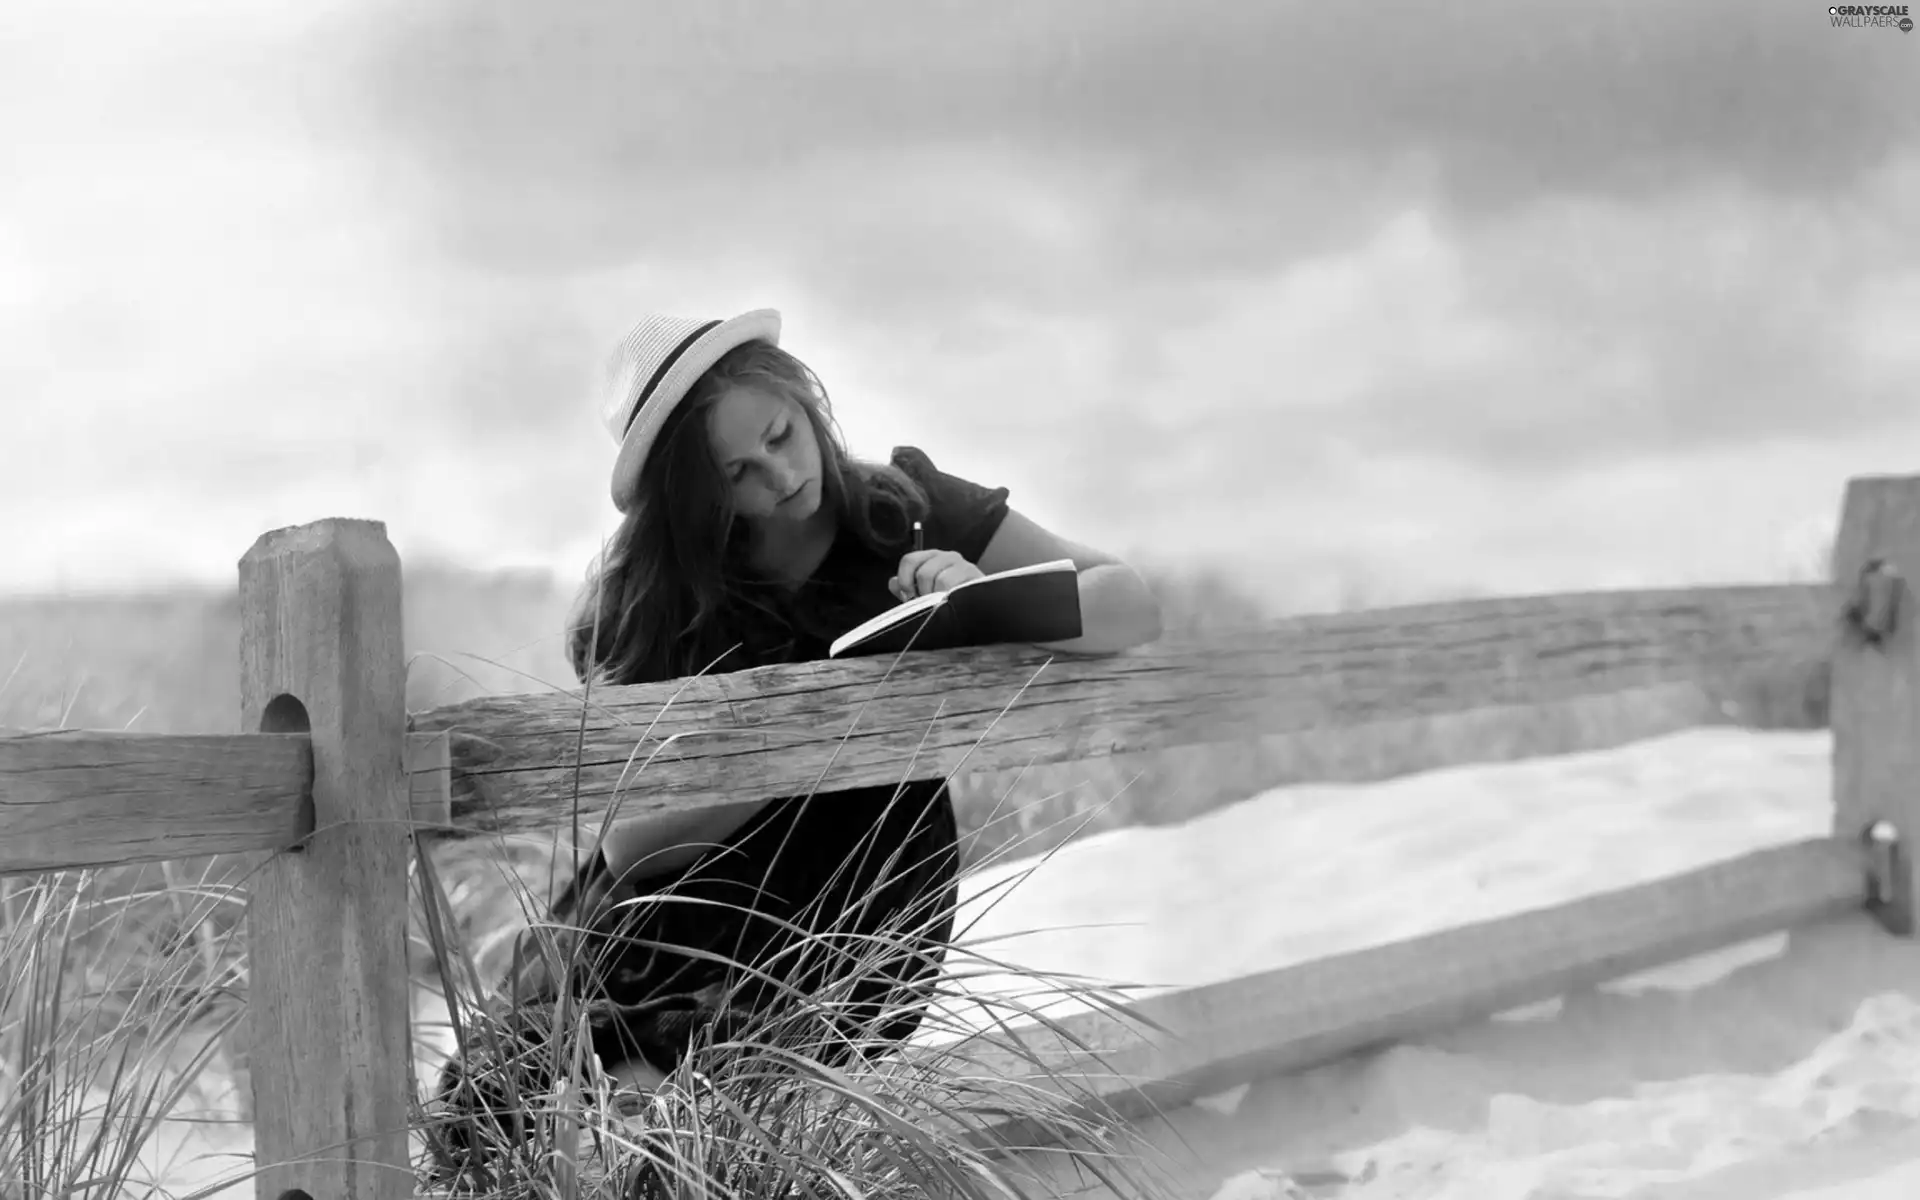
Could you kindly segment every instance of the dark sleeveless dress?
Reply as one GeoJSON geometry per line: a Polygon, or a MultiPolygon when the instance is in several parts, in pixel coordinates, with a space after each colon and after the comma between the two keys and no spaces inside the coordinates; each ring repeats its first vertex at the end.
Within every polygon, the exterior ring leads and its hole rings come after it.
{"type": "MultiPolygon", "coordinates": [[[[869,1052],[910,1039],[922,1021],[930,981],[951,938],[959,862],[955,815],[943,781],[931,780],[773,800],[718,846],[679,871],[648,873],[644,863],[617,878],[597,849],[554,903],[548,924],[580,932],[560,936],[560,958],[594,968],[567,981],[556,978],[539,955],[524,955],[499,991],[516,1002],[515,1041],[537,1041],[548,1011],[568,986],[587,1011],[594,1050],[609,1070],[638,1058],[660,1071],[671,1071],[703,1028],[719,1037],[794,995],[817,995],[835,986],[834,1029],[804,1049],[828,1065],[845,1065],[854,1038],[869,1052]]],[[[875,553],[844,532],[798,597],[819,630],[756,662],[724,661],[720,669],[826,659],[830,638],[897,603],[886,586],[897,570],[900,553],[875,553]]],[[[1006,516],[1008,495],[941,472],[917,448],[896,448],[891,461],[925,490],[931,508],[923,523],[926,547],[954,550],[975,564],[1006,516]]],[[[499,1109],[497,1086],[473,1078],[476,1064],[455,1058],[441,1075],[441,1099],[455,1109],[499,1109]]],[[[451,1130],[453,1143],[435,1155],[449,1168],[445,1150],[465,1149],[466,1138],[451,1130]]],[[[523,1086],[536,1082],[516,1067],[523,1086]]]]}

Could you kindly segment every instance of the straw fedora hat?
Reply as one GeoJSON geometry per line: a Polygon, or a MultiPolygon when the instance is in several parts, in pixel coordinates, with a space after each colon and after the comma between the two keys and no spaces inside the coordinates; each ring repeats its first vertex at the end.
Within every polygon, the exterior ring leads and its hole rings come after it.
{"type": "Polygon", "coordinates": [[[758,309],[724,320],[703,320],[655,314],[642,318],[621,341],[611,356],[603,418],[619,449],[612,476],[612,498],[619,511],[628,512],[635,499],[642,467],[667,418],[699,378],[730,350],[749,341],[762,340],[778,345],[781,328],[780,313],[771,309],[758,309]]]}

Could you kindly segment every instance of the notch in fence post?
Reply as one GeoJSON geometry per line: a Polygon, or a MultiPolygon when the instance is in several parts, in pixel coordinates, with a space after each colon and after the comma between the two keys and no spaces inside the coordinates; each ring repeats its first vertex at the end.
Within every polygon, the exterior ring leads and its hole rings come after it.
{"type": "Polygon", "coordinates": [[[249,731],[309,733],[313,766],[310,834],[297,848],[272,854],[253,876],[249,912],[251,1060],[257,1195],[264,1200],[403,1200],[415,1192],[407,1141],[410,1038],[407,954],[409,807],[404,758],[405,712],[400,563],[379,521],[329,520],[264,534],[239,563],[243,723],[249,731]]]}
{"type": "Polygon", "coordinates": [[[1834,554],[1835,580],[1844,602],[1834,651],[1830,696],[1836,836],[1860,842],[1866,848],[1873,893],[1869,908],[1889,931],[1903,937],[1914,937],[1916,884],[1920,884],[1920,614],[1920,578],[1920,477],[1853,478],[1847,486],[1834,554]]]}

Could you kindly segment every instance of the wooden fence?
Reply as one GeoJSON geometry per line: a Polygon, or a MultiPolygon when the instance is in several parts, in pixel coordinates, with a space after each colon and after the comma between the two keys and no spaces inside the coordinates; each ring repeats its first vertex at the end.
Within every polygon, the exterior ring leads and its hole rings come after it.
{"type": "MultiPolygon", "coordinates": [[[[1291,620],[1194,644],[1164,644],[1118,658],[1046,661],[1027,649],[1002,648],[773,668],[654,686],[597,689],[588,707],[567,695],[488,697],[411,716],[404,711],[400,565],[378,522],[328,521],[264,535],[240,562],[242,720],[251,733],[205,737],[76,732],[0,738],[0,872],[38,872],[234,852],[267,852],[250,894],[251,1081],[261,1197],[385,1198],[409,1195],[408,840],[550,830],[572,814],[594,823],[648,756],[645,791],[621,795],[623,816],[1158,748],[1360,725],[1389,718],[1551,704],[1667,683],[1715,684],[1782,661],[1830,660],[1835,816],[1832,834],[1565,905],[1140,1001],[1134,1011],[1160,1032],[1110,1013],[1071,1018],[1071,1040],[1036,1045],[1054,1072],[1102,1062],[1091,1085],[1124,1110],[1161,1107],[1845,911],[1869,908],[1895,935],[1912,935],[1916,868],[1904,837],[1920,827],[1920,629],[1901,578],[1920,578],[1920,477],[1852,480],[1846,493],[1834,584],[1610,593],[1433,605],[1291,620]]],[[[1030,1063],[1008,1057],[1006,1073],[1031,1075],[1030,1063]]]]}

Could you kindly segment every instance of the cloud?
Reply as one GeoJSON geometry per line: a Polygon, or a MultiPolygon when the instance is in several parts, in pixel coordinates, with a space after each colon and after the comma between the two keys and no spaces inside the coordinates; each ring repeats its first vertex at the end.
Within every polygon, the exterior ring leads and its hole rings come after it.
{"type": "Polygon", "coordinates": [[[1911,420],[1911,374],[1891,369],[1907,339],[1894,326],[1920,317],[1910,287],[1920,276],[1920,246],[1898,235],[1902,214],[1920,206],[1920,176],[1910,166],[1870,178],[1854,204],[1824,207],[1803,200],[1714,189],[1683,192],[1633,207],[1588,197],[1541,204],[1501,226],[1464,239],[1458,252],[1473,264],[1466,302],[1505,332],[1507,351],[1450,372],[1424,372],[1370,389],[1349,412],[1373,442],[1409,442],[1490,466],[1551,468],[1642,451],[1736,446],[1788,436],[1816,439],[1885,429],[1911,420]]]}
{"type": "Polygon", "coordinates": [[[6,578],[194,576],[222,580],[260,529],[333,513],[387,518],[403,552],[578,570],[607,526],[608,439],[595,416],[601,356],[639,311],[782,307],[791,344],[822,373],[861,452],[919,443],[949,470],[1013,489],[1017,505],[1073,536],[1156,557],[1211,557],[1296,598],[1345,575],[1431,587],[1524,587],[1754,572],[1782,530],[1827,515],[1847,473],[1920,456],[1920,420],[1909,414],[1920,251],[1904,231],[1920,200],[1911,46],[1790,5],[1612,3],[1542,17],[1511,0],[1450,14],[1399,2],[1353,7],[1056,0],[981,11],[949,0],[376,5],[350,0],[294,13],[211,0],[160,10],[94,0],[79,10],[36,4],[33,37],[1,46],[0,287],[0,391],[12,440],[0,448],[0,523],[15,531],[6,578]]]}
{"type": "Polygon", "coordinates": [[[1195,438],[1216,434],[1231,459],[1251,422],[1289,448],[1266,459],[1287,473],[1316,437],[1344,437],[1521,469],[1820,429],[1837,413],[1867,426],[1899,415],[1889,382],[1834,387],[1850,352],[1841,314],[1854,288],[1901,270],[1893,226],[1920,192],[1888,166],[1913,139],[1920,92],[1898,38],[1863,39],[1793,5],[1609,3],[1543,21],[1533,7],[1503,1],[1449,14],[1398,1],[1347,10],[1205,1],[1188,6],[1050,0],[984,21],[974,6],[866,4],[633,6],[566,0],[508,16],[467,5],[425,6],[410,20],[341,31],[361,51],[358,124],[375,145],[430,165],[412,197],[446,252],[520,278],[622,264],[677,279],[713,262],[793,280],[824,326],[880,330],[897,357],[940,362],[936,381],[904,364],[883,386],[925,411],[1009,391],[1077,411],[1077,388],[1106,396],[1105,435],[1125,443],[1131,394],[1179,395],[1195,438]],[[1057,354],[1082,354],[1074,382],[1057,354]]]}
{"type": "Polygon", "coordinates": [[[1696,179],[1825,196],[1844,189],[1914,134],[1919,90],[1902,40],[1831,29],[1817,7],[1718,0],[1684,7],[1628,0],[1542,17],[1536,5],[1503,0],[1442,12],[1413,0],[1387,0],[1357,8],[1199,0],[1174,7],[1137,0],[1041,0],[983,18],[977,4],[828,0],[803,5],[671,0],[641,6],[586,0],[507,10],[441,0],[348,32],[365,48],[365,72],[342,97],[361,131],[428,167],[441,186],[425,197],[445,235],[470,253],[541,245],[543,262],[671,252],[660,225],[717,206],[744,236],[795,243],[837,208],[903,192],[902,178],[929,149],[985,148],[1013,163],[1047,163],[1098,188],[1116,241],[1136,234],[1169,204],[1198,199],[1212,219],[1253,215],[1275,175],[1302,163],[1422,165],[1448,209],[1497,214],[1547,194],[1608,193],[1632,199],[1696,179]]]}

